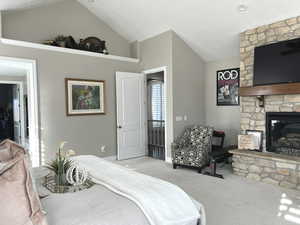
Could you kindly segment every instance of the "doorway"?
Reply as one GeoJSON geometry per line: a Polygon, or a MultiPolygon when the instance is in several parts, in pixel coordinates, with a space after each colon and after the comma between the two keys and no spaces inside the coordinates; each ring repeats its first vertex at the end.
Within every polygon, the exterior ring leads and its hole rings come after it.
{"type": "Polygon", "coordinates": [[[27,59],[8,57],[0,56],[0,85],[10,85],[6,92],[10,92],[11,88],[13,101],[12,106],[6,107],[6,111],[2,113],[2,118],[0,118],[1,123],[6,127],[8,123],[4,120],[7,120],[7,113],[11,113],[13,111],[9,118],[11,124],[11,117],[13,117],[13,133],[12,132],[7,136],[22,145],[26,149],[28,150],[31,158],[32,166],[37,167],[41,165],[42,158],[40,150],[39,127],[38,100],[38,91],[36,61],[27,59]]]}
{"type": "MultiPolygon", "coordinates": [[[[117,72],[116,77],[116,91],[117,99],[116,103],[117,107],[117,159],[120,160],[143,156],[147,155],[164,160],[169,163],[171,162],[171,144],[173,141],[173,111],[172,88],[172,77],[168,75],[166,66],[158,68],[147,70],[142,73],[131,73],[117,72]],[[160,96],[160,104],[154,104],[150,112],[147,105],[149,101],[148,97],[147,77],[150,83],[151,78],[154,82],[155,75],[153,74],[159,75],[163,81],[163,85],[159,84],[160,86],[156,93],[160,96]],[[160,107],[160,110],[157,116],[152,116],[156,113],[153,112],[160,107]],[[151,118],[148,114],[152,114],[151,118]],[[159,138],[159,140],[155,140],[155,138],[159,138]],[[147,136],[150,135],[151,139],[147,136]]],[[[154,84],[153,88],[157,88],[158,86],[154,84]]]]}
{"type": "MultiPolygon", "coordinates": [[[[171,156],[171,144],[173,141],[173,108],[172,77],[168,71],[167,67],[160,67],[147,70],[143,71],[146,80],[153,80],[153,84],[156,85],[152,87],[157,94],[159,101],[152,106],[151,101],[152,101],[149,93],[149,89],[147,87],[147,118],[148,122],[147,126],[148,156],[164,160],[169,163],[172,163],[171,156]],[[157,114],[155,109],[159,109],[157,114]],[[154,119],[154,120],[158,119],[158,121],[150,121],[154,119]],[[152,111],[151,107],[154,109],[152,111]]],[[[156,101],[153,99],[153,103],[156,101]]]]}
{"type": "MultiPolygon", "coordinates": [[[[23,82],[19,81],[0,81],[0,97],[1,95],[0,104],[0,141],[7,139],[12,140],[21,145],[28,147],[28,136],[27,127],[28,125],[26,119],[28,116],[24,109],[27,108],[24,100],[25,96],[23,90],[23,82]]],[[[23,79],[20,75],[19,79],[23,79]]]]}
{"type": "Polygon", "coordinates": [[[158,159],[165,160],[165,118],[166,112],[165,114],[166,96],[165,97],[164,71],[154,73],[146,74],[147,86],[147,130],[148,138],[147,136],[148,146],[148,156],[158,159]]]}

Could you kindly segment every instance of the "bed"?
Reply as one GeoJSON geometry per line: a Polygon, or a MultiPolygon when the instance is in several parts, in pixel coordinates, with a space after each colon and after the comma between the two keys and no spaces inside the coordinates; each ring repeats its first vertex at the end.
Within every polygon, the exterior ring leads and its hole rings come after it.
{"type": "Polygon", "coordinates": [[[63,194],[53,194],[42,200],[42,204],[47,214],[46,214],[49,225],[150,225],[140,208],[131,201],[124,197],[116,194],[101,185],[96,185],[91,188],[79,192],[63,194]]]}
{"type": "Polygon", "coordinates": [[[74,193],[60,194],[52,194],[41,201],[47,214],[47,218],[49,225],[205,225],[205,215],[203,206],[186,195],[181,189],[174,185],[164,181],[129,170],[120,166],[93,156],[78,156],[73,160],[87,170],[96,185],[89,189],[74,193]]]}

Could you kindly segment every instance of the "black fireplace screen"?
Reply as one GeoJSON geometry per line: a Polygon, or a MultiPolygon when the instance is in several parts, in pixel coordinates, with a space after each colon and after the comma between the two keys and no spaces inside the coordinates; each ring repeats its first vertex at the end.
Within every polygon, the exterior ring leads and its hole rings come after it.
{"type": "Polygon", "coordinates": [[[296,156],[300,156],[300,113],[293,112],[289,113],[272,113],[268,112],[266,115],[266,133],[267,151],[274,152],[281,154],[296,156]]]}

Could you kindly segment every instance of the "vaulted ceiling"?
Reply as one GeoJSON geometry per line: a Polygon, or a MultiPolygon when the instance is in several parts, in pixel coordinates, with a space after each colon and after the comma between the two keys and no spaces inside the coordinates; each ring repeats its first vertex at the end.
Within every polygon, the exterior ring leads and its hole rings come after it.
{"type": "MultiPolygon", "coordinates": [[[[205,61],[212,61],[239,55],[239,33],[247,29],[270,23],[291,17],[300,15],[300,0],[195,0],[110,0],[77,0],[83,5],[118,32],[130,41],[143,40],[167,30],[172,29],[196,51],[205,61]],[[241,4],[246,6],[246,12],[240,12],[239,7],[241,4]]],[[[29,4],[39,4],[58,0],[0,0],[0,9],[12,7],[21,7],[29,4]]]]}

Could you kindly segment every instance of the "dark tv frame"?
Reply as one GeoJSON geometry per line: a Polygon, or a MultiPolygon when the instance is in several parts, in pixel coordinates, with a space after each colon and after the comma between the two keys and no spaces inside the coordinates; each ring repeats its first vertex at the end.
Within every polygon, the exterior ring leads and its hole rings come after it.
{"type": "Polygon", "coordinates": [[[254,49],[254,54],[253,58],[254,56],[253,71],[253,86],[263,86],[268,85],[285,84],[296,83],[300,83],[300,80],[298,81],[283,82],[277,83],[279,82],[273,82],[262,84],[254,84],[255,70],[255,64],[256,60],[255,53],[256,49],[262,47],[275,45],[279,43],[283,43],[291,41],[299,40],[299,44],[300,42],[300,38],[296,38],[292,39],[281,41],[275,43],[265,44],[267,45],[256,46],[254,49]]]}

